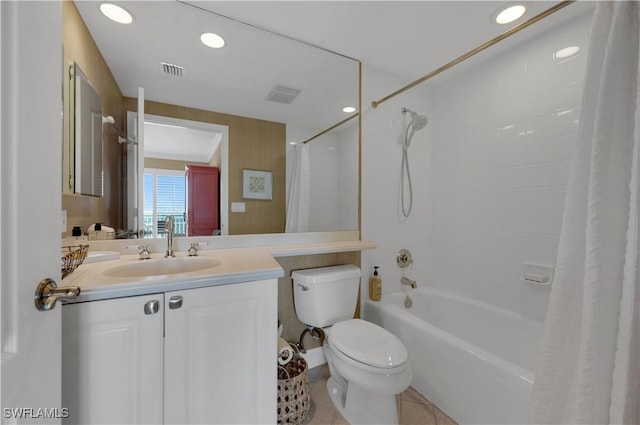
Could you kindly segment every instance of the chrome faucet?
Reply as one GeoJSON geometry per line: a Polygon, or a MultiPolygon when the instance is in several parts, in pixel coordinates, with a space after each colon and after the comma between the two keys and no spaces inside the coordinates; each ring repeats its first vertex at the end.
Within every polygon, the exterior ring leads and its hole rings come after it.
{"type": "Polygon", "coordinates": [[[415,289],[417,286],[417,285],[415,280],[412,280],[406,277],[402,277],[400,283],[404,285],[410,286],[410,287],[415,289]]]}
{"type": "Polygon", "coordinates": [[[172,257],[176,257],[173,248],[173,242],[174,226],[175,220],[173,216],[167,216],[165,219],[165,231],[167,234],[167,243],[168,241],[167,249],[165,254],[165,258],[172,257]]]}

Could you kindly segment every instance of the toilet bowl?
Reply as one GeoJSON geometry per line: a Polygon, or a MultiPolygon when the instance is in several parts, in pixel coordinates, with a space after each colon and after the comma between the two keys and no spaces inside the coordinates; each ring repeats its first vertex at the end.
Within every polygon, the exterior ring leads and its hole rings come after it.
{"type": "Polygon", "coordinates": [[[378,325],[358,319],[352,319],[356,304],[360,277],[360,268],[350,265],[296,271],[292,273],[296,314],[302,322],[310,326],[323,328],[327,337],[323,346],[323,352],[330,368],[330,377],[327,382],[327,391],[335,407],[350,424],[398,424],[395,396],[409,387],[412,377],[412,373],[405,347],[398,338],[378,325]]]}
{"type": "Polygon", "coordinates": [[[358,319],[353,319],[337,323],[328,330],[327,340],[322,348],[330,368],[330,377],[327,383],[327,390],[334,405],[350,424],[398,424],[395,396],[408,388],[412,378],[412,372],[408,362],[406,349],[399,339],[384,329],[374,324],[358,319]]]}

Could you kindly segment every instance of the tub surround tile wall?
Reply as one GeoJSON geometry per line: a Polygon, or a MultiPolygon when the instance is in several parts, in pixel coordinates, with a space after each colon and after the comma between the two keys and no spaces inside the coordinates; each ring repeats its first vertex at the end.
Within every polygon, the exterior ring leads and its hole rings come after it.
{"type": "Polygon", "coordinates": [[[378,244],[378,250],[363,255],[363,270],[368,273],[373,265],[382,265],[383,293],[407,289],[398,285],[402,273],[418,281],[418,286],[431,285],[508,309],[538,320],[544,319],[549,288],[527,284],[519,280],[523,262],[554,266],[562,219],[566,187],[579,115],[590,19],[590,12],[508,50],[485,58],[475,58],[473,66],[451,71],[435,80],[406,92],[374,109],[368,107],[370,102],[395,90],[408,82],[365,66],[363,72],[363,118],[362,237],[378,244]],[[428,115],[430,119],[427,129],[417,132],[409,149],[414,193],[414,207],[411,217],[403,221],[399,211],[401,149],[398,142],[402,120],[399,109],[402,105],[428,115]],[[402,272],[395,266],[395,254],[399,248],[407,248],[414,254],[414,266],[402,272]],[[577,56],[561,59],[555,58],[553,53],[572,44],[581,47],[577,56]]]}
{"type": "Polygon", "coordinates": [[[590,13],[566,23],[501,54],[488,59],[470,69],[434,86],[431,99],[438,107],[434,109],[431,166],[433,191],[431,204],[433,259],[431,274],[435,286],[508,309],[539,320],[544,318],[549,288],[523,283],[519,278],[523,262],[554,266],[562,219],[566,188],[579,115],[588,41],[588,28],[591,18],[590,13]],[[581,47],[577,55],[562,59],[554,57],[556,51],[573,45],[581,47]]]}

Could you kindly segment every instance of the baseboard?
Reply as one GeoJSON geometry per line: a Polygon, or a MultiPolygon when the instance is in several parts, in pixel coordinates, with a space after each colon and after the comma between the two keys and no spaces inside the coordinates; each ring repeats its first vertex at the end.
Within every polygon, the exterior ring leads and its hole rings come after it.
{"type": "Polygon", "coordinates": [[[326,361],[323,351],[322,347],[318,347],[312,349],[306,350],[306,353],[301,353],[302,357],[304,358],[307,363],[309,369],[319,366],[327,362],[326,361]]]}

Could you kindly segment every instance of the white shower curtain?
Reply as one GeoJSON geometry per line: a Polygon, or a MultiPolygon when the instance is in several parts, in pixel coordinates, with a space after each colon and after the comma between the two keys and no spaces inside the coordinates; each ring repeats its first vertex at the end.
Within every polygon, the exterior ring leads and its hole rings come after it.
{"type": "Polygon", "coordinates": [[[640,100],[638,93],[639,4],[632,1],[616,2],[598,2],[593,22],[577,145],[567,192],[567,198],[557,260],[556,272],[547,313],[545,331],[531,401],[531,422],[537,424],[640,424],[639,388],[640,372],[639,327],[640,292],[639,253],[639,180],[640,100]]]}
{"type": "Polygon", "coordinates": [[[292,173],[287,200],[287,211],[285,232],[305,232],[309,230],[310,194],[310,167],[309,150],[307,144],[297,144],[293,150],[293,160],[292,173]]]}

